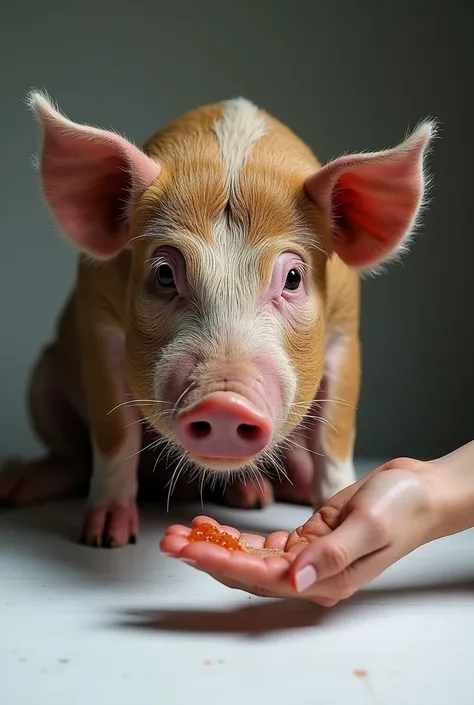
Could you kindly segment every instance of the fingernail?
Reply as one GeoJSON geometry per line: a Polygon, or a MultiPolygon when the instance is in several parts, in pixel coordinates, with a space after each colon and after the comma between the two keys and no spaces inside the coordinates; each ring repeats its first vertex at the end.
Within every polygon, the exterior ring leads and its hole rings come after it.
{"type": "Polygon", "coordinates": [[[181,558],[182,561],[190,565],[197,565],[197,563],[195,560],[187,558],[181,558]]]}
{"type": "Polygon", "coordinates": [[[307,565],[297,572],[295,576],[295,584],[297,592],[301,593],[305,591],[313,585],[318,579],[318,575],[316,569],[311,565],[307,565]]]}

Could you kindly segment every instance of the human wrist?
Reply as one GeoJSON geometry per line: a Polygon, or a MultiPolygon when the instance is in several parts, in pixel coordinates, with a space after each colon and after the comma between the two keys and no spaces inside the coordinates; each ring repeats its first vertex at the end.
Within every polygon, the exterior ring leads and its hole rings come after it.
{"type": "Polygon", "coordinates": [[[442,457],[426,463],[423,471],[433,493],[434,515],[433,538],[439,538],[461,532],[474,527],[474,441],[442,457]]]}

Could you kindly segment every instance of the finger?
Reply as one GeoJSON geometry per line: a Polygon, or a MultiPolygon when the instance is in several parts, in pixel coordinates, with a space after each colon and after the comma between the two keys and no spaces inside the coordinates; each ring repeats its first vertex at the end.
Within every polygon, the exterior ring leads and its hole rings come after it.
{"type": "Polygon", "coordinates": [[[264,547],[270,549],[279,549],[285,551],[287,547],[287,543],[289,538],[289,533],[286,531],[277,531],[268,535],[268,536],[265,540],[264,547]]]}
{"type": "Polygon", "coordinates": [[[301,536],[301,534],[303,527],[300,527],[294,531],[289,535],[286,546],[286,551],[293,551],[295,547],[299,546],[305,548],[308,544],[308,540],[305,536],[301,536]]]}
{"type": "Polygon", "coordinates": [[[185,546],[189,544],[189,542],[187,538],[178,534],[171,534],[165,536],[162,540],[159,545],[161,551],[165,554],[175,557],[179,557],[180,553],[185,546]]]}
{"type": "Polygon", "coordinates": [[[391,555],[390,551],[383,549],[371,554],[359,560],[340,573],[334,576],[321,581],[314,584],[308,595],[309,599],[318,603],[322,604],[321,600],[330,601],[334,604],[350,597],[359,590],[369,583],[383,572],[401,556],[391,555]]]}
{"type": "Polygon", "coordinates": [[[221,530],[221,525],[216,520],[211,517],[204,515],[199,515],[192,519],[191,525],[193,528],[200,525],[204,523],[209,523],[213,525],[218,529],[221,530]]]}
{"type": "Polygon", "coordinates": [[[290,581],[298,592],[304,592],[317,582],[341,573],[357,560],[383,547],[384,543],[384,532],[378,531],[378,526],[364,513],[359,510],[354,510],[331,534],[313,541],[296,558],[290,570],[290,581]]]}
{"type": "Polygon", "coordinates": [[[186,536],[190,533],[190,528],[183,525],[175,524],[176,525],[172,525],[168,526],[165,532],[165,535],[177,535],[186,536]]]}
{"type": "Polygon", "coordinates": [[[341,509],[343,504],[341,500],[341,508],[337,508],[331,504],[323,507],[317,512],[311,516],[307,522],[296,531],[300,535],[320,537],[325,536],[335,529],[340,522],[341,509]]]}

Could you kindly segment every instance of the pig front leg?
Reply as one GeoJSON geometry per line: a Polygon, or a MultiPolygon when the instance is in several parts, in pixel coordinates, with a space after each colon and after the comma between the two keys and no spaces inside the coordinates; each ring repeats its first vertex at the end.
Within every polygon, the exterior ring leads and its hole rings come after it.
{"type": "Polygon", "coordinates": [[[360,344],[357,334],[329,334],[326,346],[325,368],[323,380],[317,395],[305,419],[287,440],[284,456],[285,466],[293,486],[284,488],[284,500],[311,504],[317,510],[333,496],[356,480],[353,458],[357,407],[360,389],[360,344]]]}
{"type": "Polygon", "coordinates": [[[142,441],[142,434],[139,411],[132,401],[126,381],[123,343],[119,335],[113,335],[98,339],[89,340],[83,353],[84,367],[83,372],[90,419],[90,430],[93,453],[93,469],[81,541],[87,545],[112,548],[136,542],[139,528],[136,501],[138,486],[137,473],[142,441]]]}
{"type": "Polygon", "coordinates": [[[317,428],[312,428],[313,419],[309,419],[309,447],[319,453],[320,462],[316,460],[312,491],[312,502],[314,507],[318,508],[338,492],[356,481],[353,458],[353,453],[355,438],[356,416],[360,390],[360,342],[357,334],[340,334],[330,334],[327,339],[324,382],[316,400],[316,416],[321,415],[323,419],[317,428]]]}

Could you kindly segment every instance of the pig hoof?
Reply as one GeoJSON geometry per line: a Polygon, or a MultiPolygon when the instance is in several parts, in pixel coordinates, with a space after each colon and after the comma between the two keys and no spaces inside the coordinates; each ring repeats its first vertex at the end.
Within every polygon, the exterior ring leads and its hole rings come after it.
{"type": "Polygon", "coordinates": [[[138,512],[135,501],[131,501],[127,507],[115,505],[108,508],[101,507],[90,510],[86,516],[80,540],[81,543],[91,547],[112,549],[122,547],[128,544],[136,544],[138,532],[138,512]]]}
{"type": "Polygon", "coordinates": [[[249,479],[245,484],[243,481],[237,481],[234,485],[227,487],[224,497],[226,502],[229,506],[237,508],[256,509],[260,509],[273,503],[274,499],[273,489],[270,481],[266,478],[263,478],[257,483],[249,479]]]}

